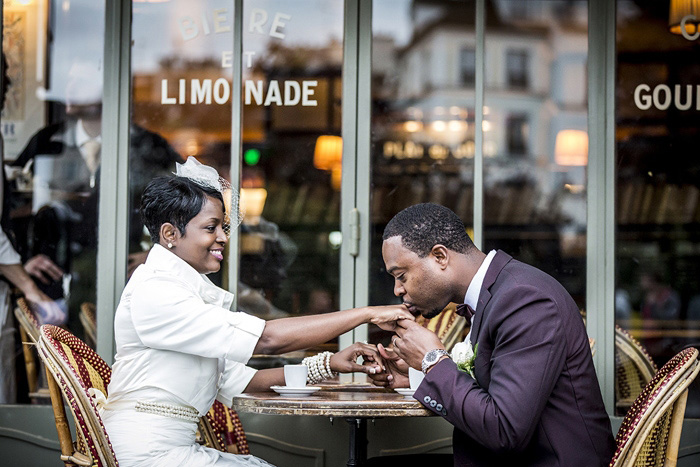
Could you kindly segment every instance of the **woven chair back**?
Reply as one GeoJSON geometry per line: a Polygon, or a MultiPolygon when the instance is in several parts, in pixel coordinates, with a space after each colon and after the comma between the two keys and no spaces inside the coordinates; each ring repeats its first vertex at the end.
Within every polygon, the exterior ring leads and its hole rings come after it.
{"type": "Polygon", "coordinates": [[[111,369],[99,356],[83,342],[68,331],[52,325],[43,325],[40,329],[40,335],[37,347],[39,355],[46,367],[50,381],[50,389],[53,381],[60,389],[60,394],[52,390],[52,403],[56,417],[57,427],[62,448],[62,459],[68,466],[72,463],[97,467],[118,467],[118,463],[94,401],[88,392],[89,388],[96,388],[107,396],[107,389],[111,376],[111,369]],[[75,421],[77,439],[74,453],[67,452],[72,443],[65,440],[66,433],[59,427],[59,412],[63,412],[63,400],[56,400],[61,394],[69,407],[75,421]]]}
{"type": "Polygon", "coordinates": [[[617,434],[616,441],[617,448],[610,465],[611,467],[624,466],[668,466],[675,465],[687,395],[687,389],[700,370],[700,365],[697,360],[699,351],[694,348],[688,348],[677,354],[662,367],[644,388],[627,413],[617,434]]]}
{"type": "Polygon", "coordinates": [[[38,363],[34,349],[32,344],[37,342],[39,338],[39,324],[34,313],[30,308],[27,302],[24,298],[17,299],[17,305],[14,309],[14,314],[19,325],[19,329],[25,366],[29,396],[32,399],[40,399],[45,400],[49,398],[49,393],[42,376],[43,370],[38,363]]]}
{"type": "Polygon", "coordinates": [[[463,338],[463,332],[467,324],[467,320],[456,313],[456,304],[450,304],[447,308],[434,318],[427,319],[422,316],[416,317],[416,322],[420,324],[424,327],[436,333],[447,350],[451,351],[452,347],[463,338]]]}
{"type": "Polygon", "coordinates": [[[617,408],[624,413],[639,395],[658,370],[653,360],[644,347],[625,330],[615,325],[615,362],[616,374],[615,385],[617,408]]]}
{"type": "Polygon", "coordinates": [[[244,430],[238,415],[236,411],[226,406],[218,401],[215,401],[211,408],[203,419],[207,419],[211,432],[205,432],[206,428],[202,431],[202,425],[200,422],[200,429],[207,445],[211,447],[219,449],[225,452],[231,452],[237,454],[250,454],[249,448],[244,430]]]}

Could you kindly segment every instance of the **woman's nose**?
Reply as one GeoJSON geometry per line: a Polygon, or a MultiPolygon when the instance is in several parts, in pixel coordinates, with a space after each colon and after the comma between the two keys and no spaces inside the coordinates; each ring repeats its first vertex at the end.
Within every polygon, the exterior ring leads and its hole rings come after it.
{"type": "Polygon", "coordinates": [[[223,227],[219,226],[217,229],[217,242],[224,244],[228,242],[228,237],[223,227]]]}

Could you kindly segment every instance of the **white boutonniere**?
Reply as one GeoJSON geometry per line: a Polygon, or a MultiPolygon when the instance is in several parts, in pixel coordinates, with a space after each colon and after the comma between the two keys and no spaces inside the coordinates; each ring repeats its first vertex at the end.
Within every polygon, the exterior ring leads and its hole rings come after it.
{"type": "Polygon", "coordinates": [[[452,360],[456,363],[459,370],[466,372],[475,378],[474,371],[474,363],[478,346],[478,342],[473,349],[470,341],[466,342],[458,342],[453,348],[451,356],[452,360]]]}

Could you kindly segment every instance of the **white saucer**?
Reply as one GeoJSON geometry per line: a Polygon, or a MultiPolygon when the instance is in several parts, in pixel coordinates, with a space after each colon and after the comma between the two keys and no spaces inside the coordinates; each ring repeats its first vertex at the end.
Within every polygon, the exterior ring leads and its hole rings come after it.
{"type": "Polygon", "coordinates": [[[296,397],[305,397],[318,391],[322,388],[318,386],[292,387],[284,386],[271,386],[272,390],[283,396],[296,397]]]}
{"type": "Polygon", "coordinates": [[[410,397],[414,395],[415,389],[407,388],[394,388],[394,390],[398,393],[407,397],[410,397]]]}

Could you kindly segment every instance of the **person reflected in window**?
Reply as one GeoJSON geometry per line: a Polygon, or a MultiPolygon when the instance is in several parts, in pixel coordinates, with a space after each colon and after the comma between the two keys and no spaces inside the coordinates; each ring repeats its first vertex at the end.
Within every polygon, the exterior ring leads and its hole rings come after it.
{"type": "MultiPolygon", "coordinates": [[[[27,260],[27,268],[47,295],[56,300],[67,299],[72,322],[76,321],[78,308],[82,302],[96,302],[96,257],[98,233],[98,212],[102,138],[102,75],[93,63],[77,62],[71,67],[65,90],[60,94],[48,92],[45,99],[65,102],[65,120],[48,125],[34,134],[12,165],[29,169],[33,174],[31,235],[24,255],[27,260]]],[[[129,150],[131,207],[138,206],[138,197],[149,180],[172,170],[173,162],[182,162],[182,157],[159,135],[133,124],[130,128],[130,145],[129,150]]],[[[145,260],[146,252],[142,247],[143,227],[136,208],[132,208],[129,217],[129,263],[130,271],[145,260]]]]}
{"type": "MultiPolygon", "coordinates": [[[[283,368],[256,370],[245,366],[253,354],[280,354],[321,344],[361,324],[371,322],[389,330],[395,329],[397,320],[407,321],[414,319],[403,305],[345,310],[321,315],[284,318],[267,321],[242,312],[231,312],[232,294],[214,285],[205,275],[219,271],[228,239],[227,230],[237,226],[237,200],[215,169],[200,164],[191,156],[184,165],[178,164],[176,177],[158,177],[148,184],[141,200],[141,213],[154,244],[145,263],[137,268],[124,289],[115,316],[116,356],[106,401],[96,392],[102,408],[101,415],[117,459],[122,467],[214,467],[269,464],[253,456],[224,453],[196,444],[195,437],[197,419],[208,411],[215,399],[231,407],[233,396],[242,392],[269,391],[272,385],[285,385],[283,368]],[[227,215],[225,205],[229,205],[231,215],[227,215]]],[[[369,374],[379,371],[379,364],[360,366],[355,360],[360,356],[379,361],[376,349],[366,344],[357,343],[335,354],[327,352],[302,360],[309,370],[308,383],[315,384],[339,372],[361,371],[369,374]]]]}
{"type": "MultiPolygon", "coordinates": [[[[12,316],[12,305],[10,285],[18,288],[34,311],[40,324],[50,324],[61,325],[65,323],[66,315],[62,309],[38,288],[21,263],[21,257],[16,251],[10,238],[12,234],[8,227],[9,207],[10,194],[8,190],[3,171],[0,181],[0,263],[0,404],[16,403],[16,391],[15,360],[17,355],[16,348],[16,331],[12,316]]],[[[3,54],[1,62],[2,89],[0,99],[0,111],[4,106],[5,98],[10,84],[7,61],[3,54]]],[[[0,134],[0,163],[4,155],[3,141],[0,134]]]]}
{"type": "Polygon", "coordinates": [[[653,270],[642,273],[640,280],[640,286],[644,297],[641,309],[641,315],[644,320],[678,320],[680,317],[681,305],[680,296],[669,284],[665,282],[661,273],[653,270]]]}

